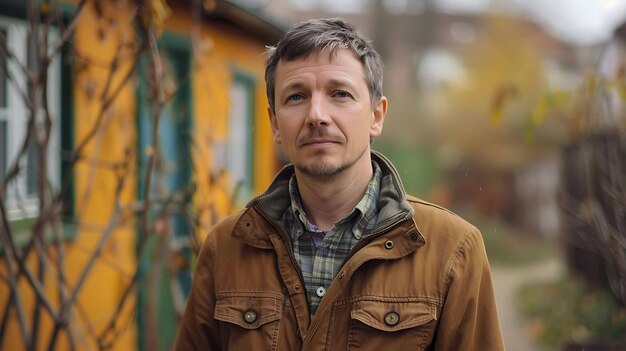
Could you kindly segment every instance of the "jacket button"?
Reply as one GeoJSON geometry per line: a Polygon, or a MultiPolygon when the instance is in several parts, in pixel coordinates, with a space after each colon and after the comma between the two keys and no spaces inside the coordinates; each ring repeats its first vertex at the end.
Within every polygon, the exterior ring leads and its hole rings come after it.
{"type": "Polygon", "coordinates": [[[417,233],[415,232],[411,232],[410,235],[410,239],[414,241],[416,241],[418,237],[417,233]]]}
{"type": "Polygon", "coordinates": [[[389,240],[387,241],[386,241],[384,245],[386,249],[390,250],[389,249],[393,248],[394,245],[393,241],[389,240]]]}
{"type": "Polygon", "coordinates": [[[345,273],[343,272],[345,271],[341,271],[339,274],[339,277],[340,279],[343,278],[345,273]]]}
{"type": "Polygon", "coordinates": [[[322,286],[321,286],[316,289],[316,295],[321,298],[322,297],[325,295],[326,291],[326,289],[322,286]]]}
{"type": "Polygon", "coordinates": [[[255,309],[251,308],[250,308],[245,311],[244,310],[243,317],[245,322],[249,324],[254,322],[256,321],[258,317],[258,313],[255,309]]]}
{"type": "Polygon", "coordinates": [[[384,321],[387,326],[392,327],[398,324],[400,317],[398,313],[394,311],[391,311],[386,314],[384,318],[384,321]]]}

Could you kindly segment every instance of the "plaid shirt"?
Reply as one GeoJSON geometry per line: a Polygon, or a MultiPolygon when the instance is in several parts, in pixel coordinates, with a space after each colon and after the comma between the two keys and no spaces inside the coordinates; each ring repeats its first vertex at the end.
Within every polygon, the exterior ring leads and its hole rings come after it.
{"type": "Polygon", "coordinates": [[[289,184],[291,203],[283,215],[283,219],[291,238],[294,255],[301,268],[308,298],[311,316],[313,316],[331,282],[343,264],[350,251],[361,238],[371,233],[376,225],[378,213],[376,203],[380,191],[381,175],[380,167],[373,161],[373,176],[368,185],[364,195],[352,211],[340,220],[327,232],[322,231],[313,224],[307,220],[299,194],[295,174],[291,178],[289,184]]]}

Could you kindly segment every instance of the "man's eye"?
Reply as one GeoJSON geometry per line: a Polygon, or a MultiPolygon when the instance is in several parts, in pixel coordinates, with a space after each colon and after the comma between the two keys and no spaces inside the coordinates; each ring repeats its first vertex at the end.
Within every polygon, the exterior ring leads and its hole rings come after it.
{"type": "Polygon", "coordinates": [[[342,91],[338,91],[335,93],[335,97],[342,98],[347,98],[352,96],[347,92],[343,91],[342,91]]]}
{"type": "Polygon", "coordinates": [[[294,95],[290,95],[287,100],[290,101],[298,101],[303,99],[303,96],[300,94],[292,94],[294,95]]]}

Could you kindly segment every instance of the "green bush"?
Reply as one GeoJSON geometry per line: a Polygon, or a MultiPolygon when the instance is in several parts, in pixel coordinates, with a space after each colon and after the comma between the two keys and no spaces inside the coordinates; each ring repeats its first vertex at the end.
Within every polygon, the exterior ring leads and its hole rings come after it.
{"type": "Polygon", "coordinates": [[[472,223],[481,231],[491,265],[512,266],[521,266],[541,261],[556,255],[555,245],[548,240],[519,231],[511,225],[499,220],[469,213],[459,213],[472,223]]]}

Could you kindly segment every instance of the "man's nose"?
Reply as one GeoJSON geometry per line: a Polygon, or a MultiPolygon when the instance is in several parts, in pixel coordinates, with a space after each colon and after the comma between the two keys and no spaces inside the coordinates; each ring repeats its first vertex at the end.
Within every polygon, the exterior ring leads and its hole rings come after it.
{"type": "Polygon", "coordinates": [[[307,126],[311,127],[327,126],[330,122],[330,117],[327,110],[325,100],[321,94],[315,94],[311,97],[309,109],[307,117],[307,126]]]}

